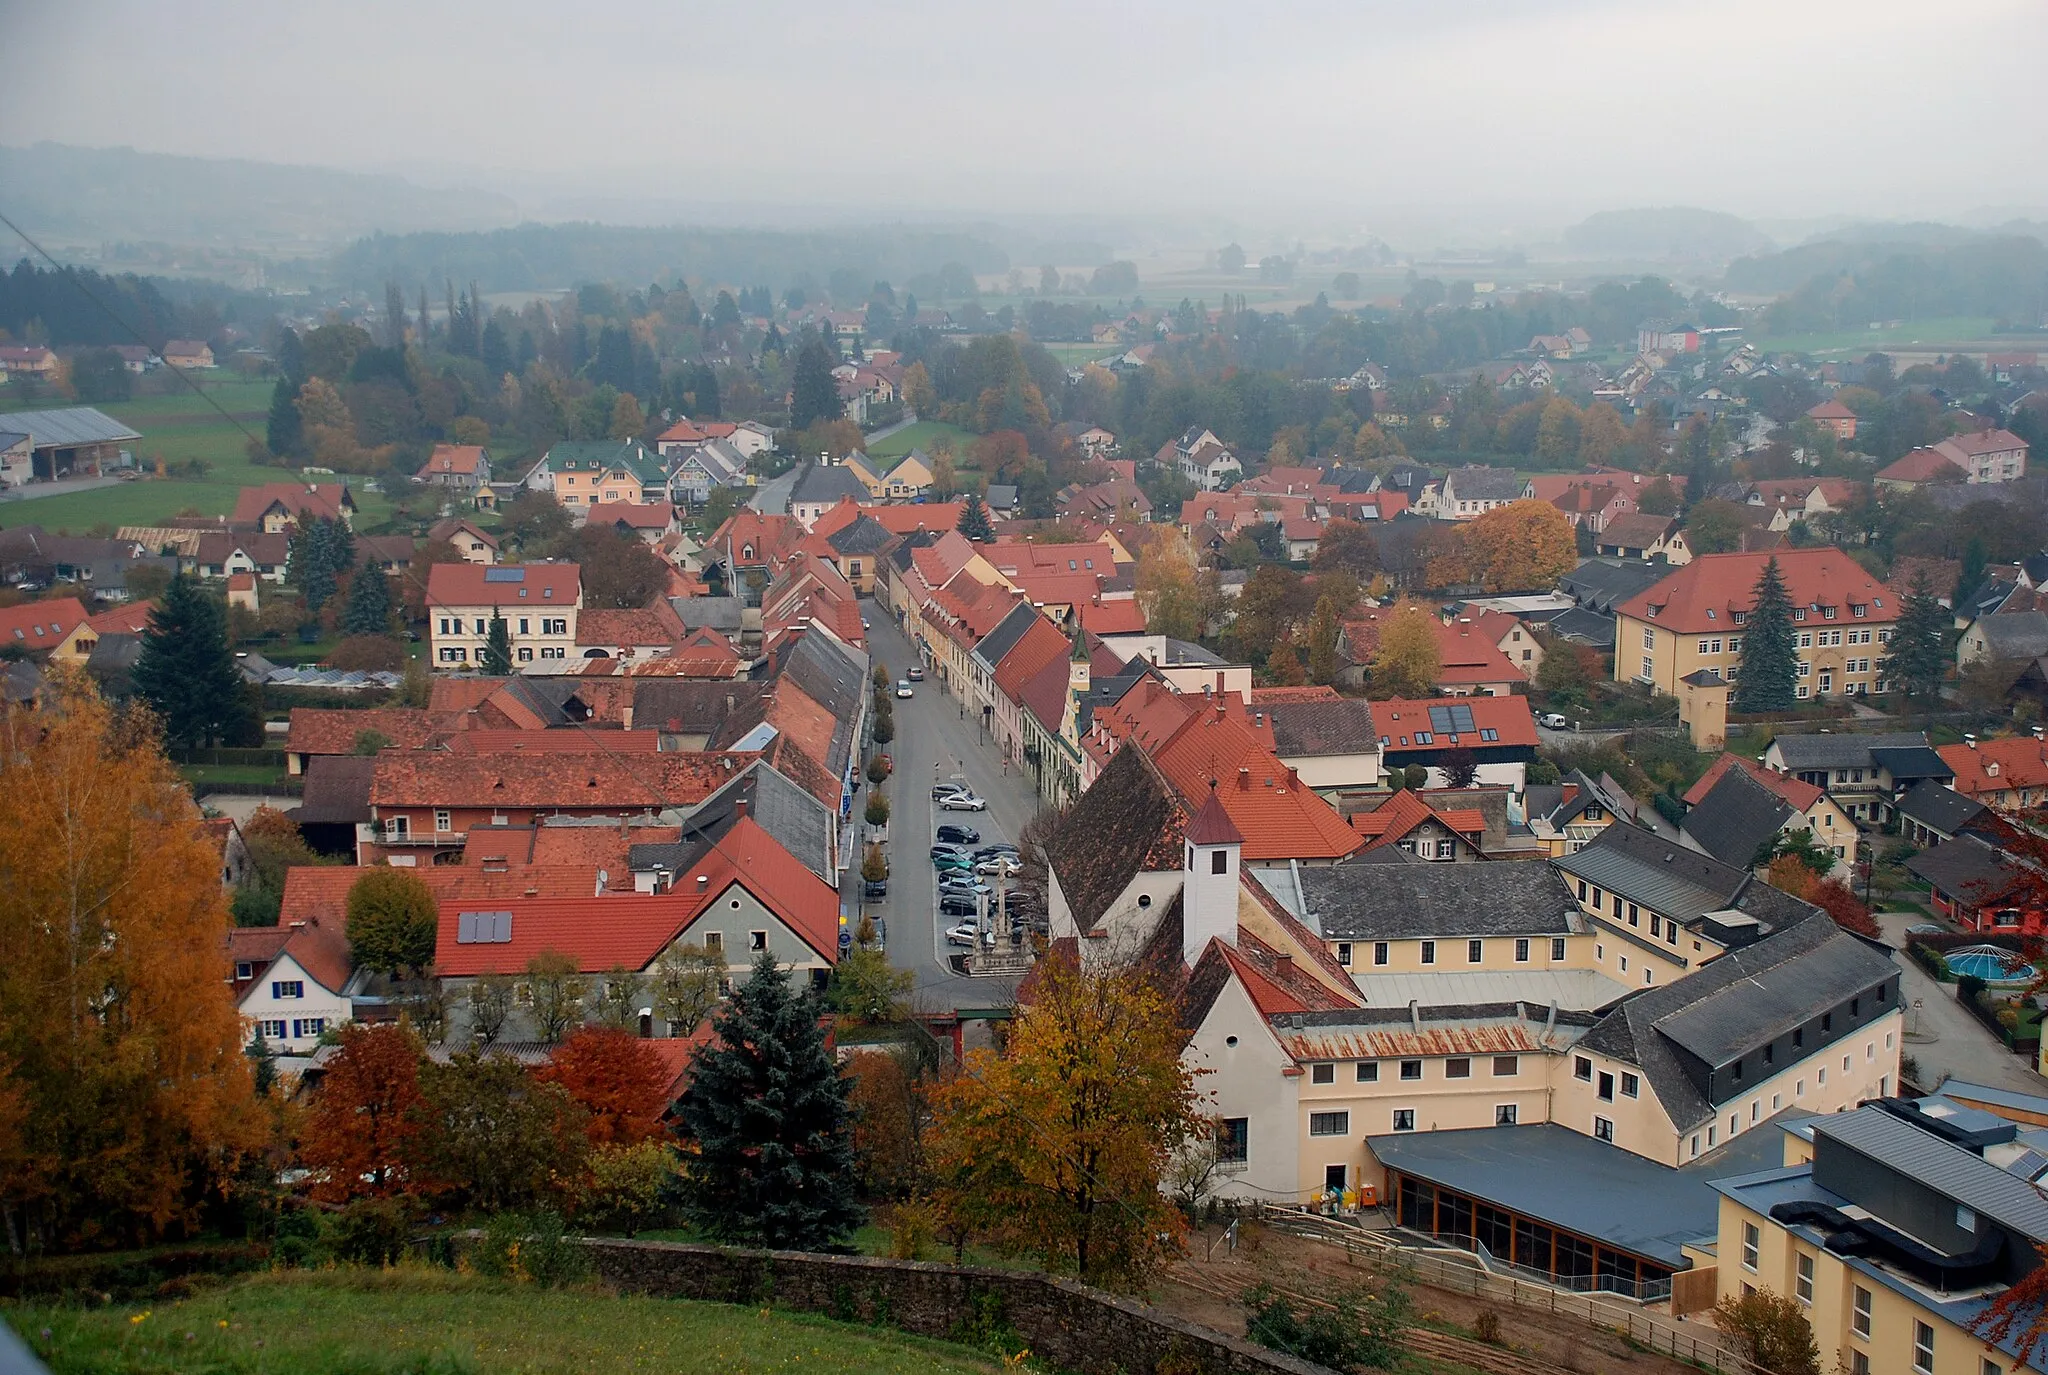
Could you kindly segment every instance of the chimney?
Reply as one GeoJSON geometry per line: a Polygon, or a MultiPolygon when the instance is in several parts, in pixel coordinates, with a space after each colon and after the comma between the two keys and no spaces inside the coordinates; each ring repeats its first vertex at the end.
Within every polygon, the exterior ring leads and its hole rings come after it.
{"type": "Polygon", "coordinates": [[[1289,791],[1298,790],[1300,783],[1298,768],[1290,765],[1287,771],[1287,780],[1285,786],[1289,791]]]}
{"type": "Polygon", "coordinates": [[[290,930],[301,930],[305,928],[307,924],[304,920],[295,920],[289,923],[290,930]]]}
{"type": "Polygon", "coordinates": [[[1222,720],[1227,714],[1227,710],[1225,702],[1220,696],[1214,703],[1214,712],[1217,719],[1222,720]]]}
{"type": "Polygon", "coordinates": [[[1251,786],[1249,768],[1241,766],[1238,772],[1238,781],[1237,786],[1240,791],[1249,791],[1251,786]]]}
{"type": "Polygon", "coordinates": [[[1968,747],[1972,750],[1977,749],[1977,736],[1973,733],[1965,733],[1964,740],[1968,747]]]}
{"type": "Polygon", "coordinates": [[[709,876],[704,874],[697,874],[696,881],[700,893],[706,891],[708,887],[709,876]]]}
{"type": "Polygon", "coordinates": [[[1275,956],[1275,973],[1284,978],[1291,978],[1295,971],[1293,955],[1286,953],[1280,953],[1275,956]]]}
{"type": "Polygon", "coordinates": [[[734,806],[734,814],[736,819],[745,819],[748,814],[748,799],[740,797],[735,799],[734,806]]]}
{"type": "Polygon", "coordinates": [[[1225,691],[1225,672],[1222,670],[1218,670],[1215,675],[1216,679],[1215,688],[1216,692],[1220,697],[1225,691]]]}

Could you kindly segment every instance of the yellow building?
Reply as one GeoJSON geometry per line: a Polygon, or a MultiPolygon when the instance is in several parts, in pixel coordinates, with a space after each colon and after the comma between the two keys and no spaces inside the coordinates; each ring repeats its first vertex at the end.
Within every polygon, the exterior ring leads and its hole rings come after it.
{"type": "Polygon", "coordinates": [[[1878,670],[1901,610],[1898,596],[1838,549],[1830,547],[1702,556],[1616,607],[1615,682],[1637,681],[1665,695],[1681,696],[1683,680],[1706,668],[1738,686],[1743,644],[1756,587],[1770,561],[1775,558],[1791,604],[1798,668],[1793,691],[1799,699],[1879,694],[1890,690],[1878,670]]]}
{"type": "MultiPolygon", "coordinates": [[[[1764,1290],[1797,1300],[1813,1330],[1823,1367],[1858,1375],[2005,1375],[2022,1366],[2010,1349],[1987,1342],[1973,1327],[1998,1294],[2040,1263],[2035,1248],[2048,1240],[2048,1200],[2031,1179],[2041,1167],[2028,1143],[2041,1132],[1937,1096],[1915,1104],[1893,1100],[1795,1124],[1788,1130],[1786,1167],[1719,1180],[1712,1185],[1720,1196],[1714,1276],[1720,1298],[1764,1290]]],[[[2048,1369],[2048,1361],[2036,1354],[2030,1367],[2048,1369]]]]}

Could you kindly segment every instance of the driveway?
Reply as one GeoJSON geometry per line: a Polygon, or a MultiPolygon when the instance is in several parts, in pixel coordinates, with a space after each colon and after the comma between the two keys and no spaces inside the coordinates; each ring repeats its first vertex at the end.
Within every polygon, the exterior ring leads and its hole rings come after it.
{"type": "MultiPolygon", "coordinates": [[[[949,821],[979,830],[982,845],[1001,840],[1014,842],[1039,805],[1034,788],[1013,770],[1005,774],[997,750],[983,739],[977,722],[964,719],[959,701],[944,692],[933,676],[914,686],[914,698],[894,701],[896,736],[884,749],[893,757],[894,773],[883,789],[892,805],[888,850],[891,868],[889,897],[866,908],[888,920],[887,950],[893,964],[916,974],[914,1005],[923,1010],[1005,1007],[1014,999],[1014,980],[962,976],[953,969],[948,956],[965,951],[945,945],[936,910],[936,887],[928,853],[937,825],[949,821]],[[937,813],[930,795],[935,780],[964,782],[989,803],[983,813],[937,813]]],[[[870,654],[897,680],[918,660],[917,652],[882,605],[863,600],[870,654]]]]}
{"type": "Polygon", "coordinates": [[[1904,1051],[1918,1063],[1920,1085],[1931,1090],[1950,1077],[2031,1094],[2048,1094],[2048,1080],[2033,1070],[2025,1058],[2013,1054],[1955,1000],[1955,985],[1940,983],[1904,952],[1906,926],[1928,920],[1922,913],[1886,912],[1876,914],[1886,941],[1899,950],[1902,995],[1907,1027],[1904,1051]]]}

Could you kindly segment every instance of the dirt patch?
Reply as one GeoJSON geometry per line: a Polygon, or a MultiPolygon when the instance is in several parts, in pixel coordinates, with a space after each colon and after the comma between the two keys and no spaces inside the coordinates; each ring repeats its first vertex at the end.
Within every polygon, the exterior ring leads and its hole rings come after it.
{"type": "MultiPolygon", "coordinates": [[[[1246,1315],[1234,1296],[1262,1280],[1304,1294],[1370,1283],[1375,1272],[1353,1263],[1341,1247],[1245,1223],[1234,1256],[1221,1244],[1219,1231],[1208,1229],[1189,1238],[1190,1255],[1153,1294],[1154,1303],[1167,1311],[1225,1332],[1242,1334],[1246,1315]]],[[[1422,1325],[1472,1337],[1486,1312],[1495,1315],[1504,1334],[1504,1348],[1540,1364],[1589,1375],[1698,1375],[1698,1367],[1644,1350],[1613,1331],[1540,1309],[1492,1302],[1430,1286],[1414,1286],[1416,1315],[1422,1325]]]]}

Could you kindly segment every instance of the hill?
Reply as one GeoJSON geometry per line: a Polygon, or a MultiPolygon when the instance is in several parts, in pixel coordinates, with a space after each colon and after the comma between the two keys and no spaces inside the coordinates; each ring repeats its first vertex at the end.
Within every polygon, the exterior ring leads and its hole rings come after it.
{"type": "Polygon", "coordinates": [[[487,192],[422,188],[395,176],[368,175],[315,167],[146,153],[127,148],[86,148],[42,142],[26,148],[0,147],[0,186],[7,187],[10,213],[30,233],[73,245],[122,240],[245,248],[275,247],[297,253],[339,246],[371,232],[482,229],[516,223],[518,210],[509,198],[487,192]]]}
{"type": "Polygon", "coordinates": [[[1774,242],[1754,225],[1734,215],[1692,207],[1662,207],[1599,212],[1564,231],[1564,244],[1574,254],[1591,257],[1643,259],[1726,259],[1772,247],[1774,242]]]}
{"type": "Polygon", "coordinates": [[[2025,236],[1983,236],[1947,246],[1914,242],[1874,242],[1834,239],[1730,263],[1725,284],[1729,291],[1780,297],[1768,308],[1765,332],[1776,335],[1863,327],[1873,321],[1985,316],[2032,328],[2048,310],[2048,250],[2039,239],[2025,236]]]}
{"type": "Polygon", "coordinates": [[[886,1331],[766,1309],[519,1287],[444,1271],[403,1267],[386,1271],[272,1271],[177,1302],[97,1308],[16,1307],[6,1318],[56,1375],[142,1370],[172,1375],[193,1372],[293,1371],[297,1375],[453,1375],[466,1371],[543,1370],[569,1375],[724,1375],[724,1371],[833,1371],[859,1375],[992,1372],[994,1363],[967,1349],[886,1331]]]}

